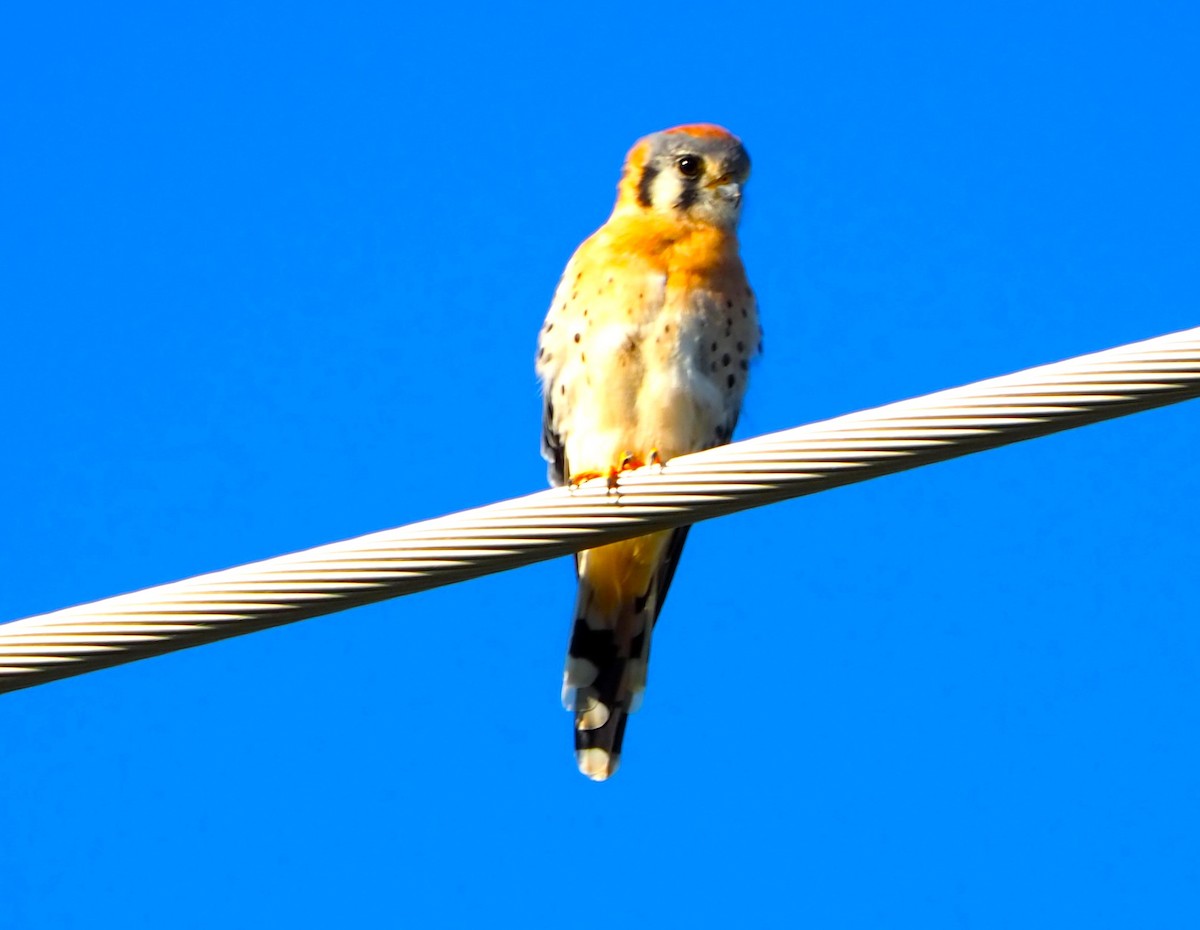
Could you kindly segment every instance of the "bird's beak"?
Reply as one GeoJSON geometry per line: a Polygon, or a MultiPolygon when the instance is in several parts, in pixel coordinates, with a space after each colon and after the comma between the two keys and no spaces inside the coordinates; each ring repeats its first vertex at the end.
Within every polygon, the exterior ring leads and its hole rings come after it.
{"type": "Polygon", "coordinates": [[[741,184],[733,181],[728,181],[715,185],[714,191],[718,197],[726,201],[736,204],[740,203],[741,195],[741,184]]]}

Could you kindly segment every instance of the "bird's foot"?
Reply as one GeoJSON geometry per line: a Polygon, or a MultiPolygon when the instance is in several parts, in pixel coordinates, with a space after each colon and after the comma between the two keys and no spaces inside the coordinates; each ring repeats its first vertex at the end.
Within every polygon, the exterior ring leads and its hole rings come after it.
{"type": "Polygon", "coordinates": [[[646,463],[632,452],[626,451],[619,465],[610,468],[608,476],[608,486],[609,490],[613,490],[617,487],[619,476],[622,473],[643,467],[646,463]]]}
{"type": "Polygon", "coordinates": [[[571,488],[577,488],[584,483],[604,476],[606,473],[599,471],[583,471],[571,475],[568,480],[568,483],[571,488]]]}
{"type": "Polygon", "coordinates": [[[659,452],[655,449],[650,452],[648,460],[644,460],[633,452],[626,451],[618,464],[610,466],[606,472],[596,471],[585,471],[572,474],[569,479],[569,484],[573,489],[586,482],[602,477],[606,478],[608,491],[616,490],[619,482],[619,478],[621,474],[641,468],[648,464],[662,466],[663,462],[659,452]]]}

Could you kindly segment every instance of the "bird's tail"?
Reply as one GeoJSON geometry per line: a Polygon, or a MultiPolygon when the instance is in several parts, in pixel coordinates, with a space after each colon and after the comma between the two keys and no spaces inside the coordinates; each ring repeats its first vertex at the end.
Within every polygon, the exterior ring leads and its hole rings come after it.
{"type": "Polygon", "coordinates": [[[584,774],[596,781],[604,781],[617,770],[628,716],[639,707],[646,684],[651,636],[686,530],[643,537],[580,553],[578,564],[579,588],[563,680],[563,703],[575,716],[575,749],[578,766],[584,774]]]}
{"type": "Polygon", "coordinates": [[[624,604],[616,617],[598,612],[594,588],[582,578],[564,675],[563,690],[564,705],[575,713],[575,748],[577,763],[582,773],[596,781],[605,780],[617,770],[628,714],[636,710],[645,686],[651,630],[645,611],[635,611],[635,604],[624,604]]]}

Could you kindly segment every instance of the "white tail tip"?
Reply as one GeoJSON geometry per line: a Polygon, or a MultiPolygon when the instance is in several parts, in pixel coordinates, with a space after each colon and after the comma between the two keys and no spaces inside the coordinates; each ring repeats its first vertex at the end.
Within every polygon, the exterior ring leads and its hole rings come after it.
{"type": "Polygon", "coordinates": [[[595,781],[604,781],[616,772],[619,761],[613,760],[608,750],[593,747],[576,752],[578,767],[583,774],[595,781]]]}

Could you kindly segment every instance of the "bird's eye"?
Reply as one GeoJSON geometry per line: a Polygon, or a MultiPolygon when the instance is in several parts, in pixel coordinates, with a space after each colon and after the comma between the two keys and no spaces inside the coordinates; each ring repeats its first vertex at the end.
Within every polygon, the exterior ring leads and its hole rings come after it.
{"type": "Polygon", "coordinates": [[[677,166],[680,173],[683,177],[691,179],[699,177],[703,170],[704,162],[700,156],[688,154],[680,157],[677,162],[677,166]]]}

